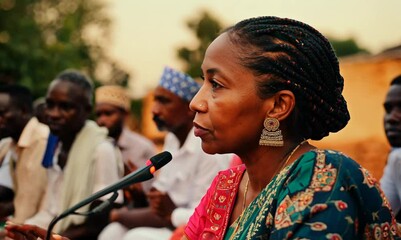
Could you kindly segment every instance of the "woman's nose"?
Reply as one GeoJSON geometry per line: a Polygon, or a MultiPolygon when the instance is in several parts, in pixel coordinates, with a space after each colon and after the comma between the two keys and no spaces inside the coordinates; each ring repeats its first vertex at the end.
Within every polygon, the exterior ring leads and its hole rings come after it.
{"type": "Polygon", "coordinates": [[[203,95],[202,90],[203,86],[199,91],[194,97],[190,103],[190,109],[195,112],[203,112],[207,111],[207,104],[203,97],[203,95]]]}

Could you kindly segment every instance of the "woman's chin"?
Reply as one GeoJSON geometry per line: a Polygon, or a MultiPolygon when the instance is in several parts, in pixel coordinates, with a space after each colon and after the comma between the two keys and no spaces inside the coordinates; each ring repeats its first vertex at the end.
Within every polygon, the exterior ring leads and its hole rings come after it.
{"type": "Polygon", "coordinates": [[[220,148],[215,144],[209,143],[202,141],[202,142],[201,146],[203,151],[208,154],[222,154],[227,153],[227,152],[220,148]]]}
{"type": "Polygon", "coordinates": [[[214,145],[213,147],[213,145],[209,143],[205,143],[203,140],[201,146],[203,151],[206,153],[211,154],[215,154],[219,152],[216,152],[216,149],[214,145]]]}

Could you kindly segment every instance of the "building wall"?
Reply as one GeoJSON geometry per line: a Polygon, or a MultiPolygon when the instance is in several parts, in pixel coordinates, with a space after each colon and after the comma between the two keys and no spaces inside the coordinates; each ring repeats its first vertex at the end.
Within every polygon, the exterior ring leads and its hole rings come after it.
{"type": "Polygon", "coordinates": [[[143,101],[142,125],[142,134],[144,135],[150,139],[156,144],[160,151],[162,148],[163,142],[166,132],[162,132],[158,130],[155,123],[153,122],[152,117],[153,117],[151,111],[152,106],[154,97],[152,92],[149,92],[143,101]]]}
{"type": "Polygon", "coordinates": [[[386,160],[387,155],[390,149],[386,139],[383,127],[383,114],[384,116],[383,102],[390,83],[393,78],[401,73],[401,59],[393,58],[379,58],[381,59],[349,60],[340,61],[340,66],[341,72],[344,78],[344,96],[347,101],[351,117],[349,124],[342,130],[338,133],[332,134],[316,144],[320,147],[333,148],[341,151],[350,156],[370,171],[378,179],[381,177],[386,160]]]}

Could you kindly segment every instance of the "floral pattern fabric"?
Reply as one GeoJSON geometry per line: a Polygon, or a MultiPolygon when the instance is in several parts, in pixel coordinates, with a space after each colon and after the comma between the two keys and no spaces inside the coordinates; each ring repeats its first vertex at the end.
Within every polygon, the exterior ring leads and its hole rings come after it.
{"type": "MultiPolygon", "coordinates": [[[[187,225],[185,232],[190,239],[394,239],[398,238],[399,234],[395,220],[388,203],[377,182],[367,171],[354,161],[341,153],[328,150],[314,150],[306,153],[291,165],[282,170],[265,188],[236,221],[230,226],[226,226],[232,210],[235,197],[231,199],[232,203],[227,203],[224,212],[222,205],[219,205],[219,224],[213,220],[213,216],[208,214],[217,212],[215,202],[225,193],[218,190],[219,180],[223,173],[218,176],[187,225]],[[196,219],[196,224],[190,223],[196,219]]],[[[239,187],[240,178],[235,178],[231,186],[239,187]]],[[[237,190],[229,191],[236,194],[237,190]]]]}

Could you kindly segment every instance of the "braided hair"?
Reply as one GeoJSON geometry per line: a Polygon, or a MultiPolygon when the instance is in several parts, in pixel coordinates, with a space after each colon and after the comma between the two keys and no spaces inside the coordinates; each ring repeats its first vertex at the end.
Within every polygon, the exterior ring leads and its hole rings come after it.
{"type": "Polygon", "coordinates": [[[281,90],[287,89],[293,92],[297,103],[294,113],[296,126],[301,132],[302,137],[306,139],[320,140],[331,132],[336,132],[345,127],[350,118],[345,99],[342,97],[343,79],[340,74],[338,60],[328,40],[320,33],[309,25],[295,20],[275,17],[259,17],[244,20],[226,30],[232,43],[238,48],[241,64],[250,69],[257,77],[258,96],[264,99],[281,90]]]}
{"type": "Polygon", "coordinates": [[[401,85],[401,75],[396,76],[392,81],[391,80],[390,86],[395,85],[401,85]]]}

